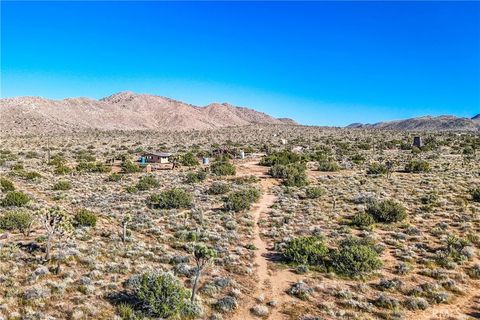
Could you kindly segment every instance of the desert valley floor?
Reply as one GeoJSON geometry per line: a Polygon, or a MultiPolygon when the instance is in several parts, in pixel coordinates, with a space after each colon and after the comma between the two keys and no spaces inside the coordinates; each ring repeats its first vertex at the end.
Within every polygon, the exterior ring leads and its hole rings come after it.
{"type": "Polygon", "coordinates": [[[61,134],[0,136],[0,319],[274,319],[480,319],[480,136],[474,132],[405,132],[370,129],[339,129],[278,124],[182,132],[129,131],[94,131],[61,134]],[[168,164],[157,170],[155,163],[147,168],[137,161],[145,152],[172,152],[168,164]],[[422,137],[422,147],[412,146],[414,136],[422,137]],[[209,159],[208,165],[201,164],[204,157],[209,159]]]}

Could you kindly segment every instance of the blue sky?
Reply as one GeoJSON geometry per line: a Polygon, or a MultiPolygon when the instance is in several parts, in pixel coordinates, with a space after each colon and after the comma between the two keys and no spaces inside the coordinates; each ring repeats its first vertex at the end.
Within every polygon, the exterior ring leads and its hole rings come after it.
{"type": "Polygon", "coordinates": [[[278,117],[290,117],[304,124],[329,125],[344,125],[354,122],[374,122],[430,114],[434,115],[447,114],[470,117],[480,112],[480,2],[176,2],[1,2],[1,97],[30,95],[57,98],[81,96],[99,98],[124,90],[161,95],[200,105],[216,101],[251,107],[278,117]]]}

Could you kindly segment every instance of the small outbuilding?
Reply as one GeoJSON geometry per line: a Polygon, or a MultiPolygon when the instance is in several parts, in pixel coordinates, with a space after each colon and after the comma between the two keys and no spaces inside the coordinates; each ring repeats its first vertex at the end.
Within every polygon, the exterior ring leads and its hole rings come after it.
{"type": "Polygon", "coordinates": [[[142,157],[140,161],[143,163],[155,163],[166,164],[171,162],[172,154],[167,152],[153,152],[149,153],[145,153],[142,157]]]}
{"type": "Polygon", "coordinates": [[[419,136],[415,136],[413,140],[413,146],[414,146],[419,148],[423,146],[422,138],[419,136]]]}

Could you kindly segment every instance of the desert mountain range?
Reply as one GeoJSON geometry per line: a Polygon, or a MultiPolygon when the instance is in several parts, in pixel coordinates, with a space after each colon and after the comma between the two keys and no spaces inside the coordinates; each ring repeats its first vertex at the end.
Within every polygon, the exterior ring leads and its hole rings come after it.
{"type": "MultiPolygon", "coordinates": [[[[247,108],[234,106],[227,103],[214,103],[201,107],[164,97],[146,94],[138,94],[127,91],[114,94],[99,100],[87,98],[69,98],[61,100],[53,100],[40,97],[20,97],[0,99],[0,134],[34,134],[56,132],[73,132],[93,129],[104,130],[147,130],[170,131],[201,130],[258,124],[283,124],[298,125],[293,119],[283,118],[275,118],[264,113],[247,108]]],[[[435,117],[429,116],[370,124],[355,123],[351,124],[346,128],[429,131],[475,131],[480,130],[480,114],[470,118],[464,118],[452,116],[441,116],[435,117]]]]}
{"type": "Polygon", "coordinates": [[[257,111],[242,107],[238,107],[225,103],[221,104],[213,103],[203,107],[196,106],[164,97],[145,94],[136,94],[132,92],[121,92],[99,100],[87,98],[71,98],[60,100],[54,100],[37,97],[21,97],[0,99],[0,133],[9,133],[14,134],[71,131],[81,131],[89,129],[112,130],[154,130],[169,131],[213,129],[222,127],[258,124],[296,124],[293,120],[284,118],[278,119],[257,111]]]}

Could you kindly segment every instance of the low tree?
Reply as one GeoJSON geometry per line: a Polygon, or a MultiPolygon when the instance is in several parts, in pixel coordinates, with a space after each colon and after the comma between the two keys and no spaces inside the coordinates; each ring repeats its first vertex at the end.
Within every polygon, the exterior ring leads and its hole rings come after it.
{"type": "Polygon", "coordinates": [[[202,272],[216,256],[217,252],[212,248],[210,248],[203,244],[195,244],[193,251],[193,255],[196,263],[195,276],[193,284],[191,298],[191,302],[194,302],[198,284],[202,272]]]}

